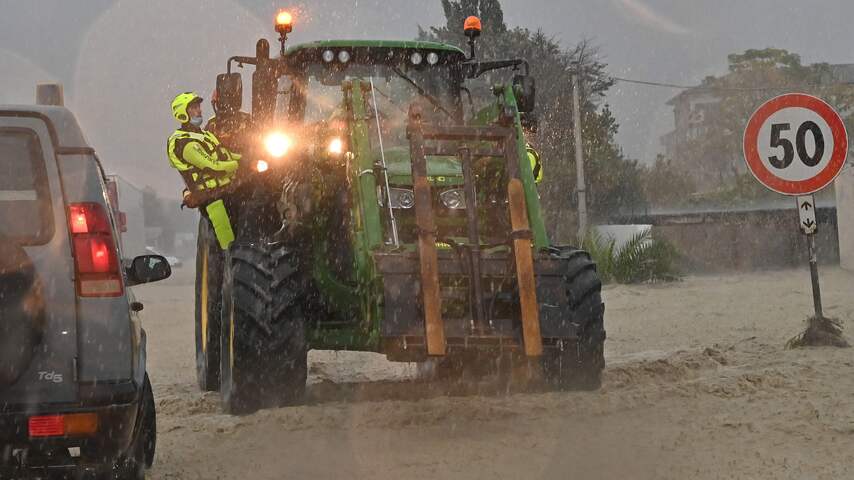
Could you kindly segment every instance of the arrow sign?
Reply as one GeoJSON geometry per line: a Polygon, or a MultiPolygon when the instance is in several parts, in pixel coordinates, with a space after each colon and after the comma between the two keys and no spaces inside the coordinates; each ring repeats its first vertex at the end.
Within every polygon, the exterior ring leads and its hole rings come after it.
{"type": "Polygon", "coordinates": [[[814,235],[817,231],[817,225],[815,209],[815,202],[813,194],[806,196],[798,196],[797,201],[799,216],[799,226],[802,232],[807,235],[814,235]]]}

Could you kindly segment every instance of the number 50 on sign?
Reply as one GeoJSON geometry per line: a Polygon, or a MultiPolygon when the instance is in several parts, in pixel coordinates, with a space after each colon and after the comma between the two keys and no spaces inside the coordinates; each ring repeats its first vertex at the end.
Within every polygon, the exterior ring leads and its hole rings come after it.
{"type": "Polygon", "coordinates": [[[785,195],[807,195],[822,189],[834,180],[845,164],[848,147],[847,133],[843,121],[833,108],[817,97],[799,93],[784,95],[771,99],[760,107],[749,120],[744,137],[744,155],[750,172],[767,188],[785,195]]]}

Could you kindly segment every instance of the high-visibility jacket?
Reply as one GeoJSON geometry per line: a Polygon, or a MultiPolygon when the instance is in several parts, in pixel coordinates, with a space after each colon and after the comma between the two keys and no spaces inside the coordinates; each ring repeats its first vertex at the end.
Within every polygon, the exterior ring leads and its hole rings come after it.
{"type": "Polygon", "coordinates": [[[529,144],[526,147],[527,155],[530,162],[534,178],[536,183],[540,183],[543,177],[543,170],[541,160],[538,152],[529,144]]]}
{"type": "Polygon", "coordinates": [[[206,190],[225,186],[231,182],[237,170],[240,156],[225,149],[213,133],[201,130],[195,131],[178,129],[169,137],[167,145],[167,153],[171,164],[182,176],[188,188],[192,191],[206,190]]]}

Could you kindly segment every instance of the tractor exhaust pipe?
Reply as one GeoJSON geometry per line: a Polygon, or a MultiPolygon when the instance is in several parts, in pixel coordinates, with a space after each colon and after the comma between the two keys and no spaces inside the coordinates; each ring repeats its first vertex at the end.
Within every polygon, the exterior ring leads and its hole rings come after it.
{"type": "Polygon", "coordinates": [[[370,81],[372,100],[378,136],[384,180],[385,194],[391,229],[393,243],[396,248],[400,246],[398,227],[393,209],[390,201],[391,197],[390,186],[384,148],[382,130],[380,120],[380,116],[377,103],[373,77],[370,77],[370,81]]]}

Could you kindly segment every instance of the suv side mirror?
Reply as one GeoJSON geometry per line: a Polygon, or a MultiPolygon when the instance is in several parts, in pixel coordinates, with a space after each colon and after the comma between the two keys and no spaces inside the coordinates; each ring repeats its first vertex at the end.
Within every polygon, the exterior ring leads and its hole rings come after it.
{"type": "Polygon", "coordinates": [[[233,114],[240,111],[242,104],[243,95],[242,82],[242,78],[240,73],[226,73],[218,75],[216,81],[216,87],[218,95],[218,110],[226,114],[233,114]]]}
{"type": "Polygon", "coordinates": [[[126,269],[127,280],[128,286],[132,286],[159,281],[167,278],[171,276],[171,268],[166,258],[160,255],[142,255],[134,258],[130,264],[126,269]]]}
{"type": "Polygon", "coordinates": [[[513,79],[513,86],[519,112],[526,113],[534,111],[536,100],[536,90],[535,79],[527,75],[516,75],[513,79]]]}

